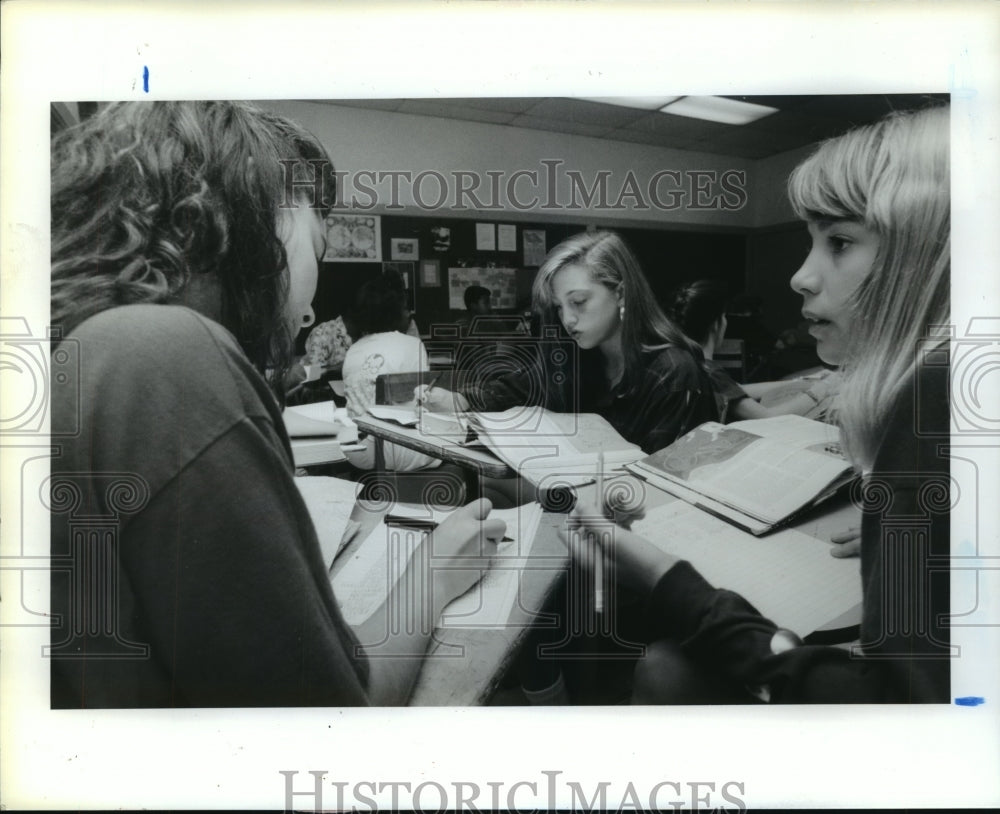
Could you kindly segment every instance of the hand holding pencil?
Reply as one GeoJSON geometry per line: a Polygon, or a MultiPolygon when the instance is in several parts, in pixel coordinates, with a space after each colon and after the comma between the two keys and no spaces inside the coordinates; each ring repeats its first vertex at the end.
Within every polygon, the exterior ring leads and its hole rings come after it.
{"type": "Polygon", "coordinates": [[[442,375],[438,374],[431,380],[429,384],[417,386],[414,390],[414,399],[417,405],[431,412],[464,412],[468,410],[468,403],[463,395],[443,388],[435,387],[442,375]]]}

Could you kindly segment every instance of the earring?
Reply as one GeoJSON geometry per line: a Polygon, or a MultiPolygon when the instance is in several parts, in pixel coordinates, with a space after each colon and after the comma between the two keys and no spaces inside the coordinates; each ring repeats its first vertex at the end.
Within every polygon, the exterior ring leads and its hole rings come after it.
{"type": "Polygon", "coordinates": [[[624,320],[625,311],[625,307],[623,302],[619,307],[619,314],[620,320],[624,320]]]}
{"type": "Polygon", "coordinates": [[[315,314],[305,314],[302,319],[302,327],[308,327],[312,325],[315,319],[315,314]]]}

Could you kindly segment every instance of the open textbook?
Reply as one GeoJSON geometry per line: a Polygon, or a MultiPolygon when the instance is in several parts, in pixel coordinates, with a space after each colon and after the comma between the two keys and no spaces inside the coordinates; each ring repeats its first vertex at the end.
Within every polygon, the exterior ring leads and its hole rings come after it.
{"type": "Polygon", "coordinates": [[[358,436],[356,425],[346,416],[346,410],[336,407],[332,401],[285,407],[282,415],[286,430],[290,438],[295,465],[300,467],[344,460],[342,446],[356,444],[358,436]]]}
{"type": "Polygon", "coordinates": [[[640,447],[627,441],[601,416],[593,413],[556,413],[539,406],[519,406],[500,412],[441,413],[424,410],[411,404],[372,407],[367,411],[374,417],[404,426],[417,428],[420,433],[440,437],[459,444],[478,443],[536,486],[546,488],[580,485],[595,480],[597,466],[602,454],[606,472],[623,469],[624,465],[639,460],[644,454],[640,447]]]}
{"type": "Polygon", "coordinates": [[[841,452],[838,429],[834,426],[793,415],[731,423],[727,425],[710,422],[699,426],[667,447],[626,467],[634,474],[700,508],[717,515],[755,534],[762,534],[787,521],[800,511],[828,497],[855,476],[852,468],[841,452]]]}
{"type": "Polygon", "coordinates": [[[540,407],[516,407],[502,412],[473,413],[468,416],[469,425],[475,430],[481,443],[522,476],[538,487],[577,485],[595,480],[597,464],[603,455],[605,471],[620,469],[626,464],[636,461],[644,455],[640,447],[627,441],[601,416],[593,413],[556,413],[540,407]]]}

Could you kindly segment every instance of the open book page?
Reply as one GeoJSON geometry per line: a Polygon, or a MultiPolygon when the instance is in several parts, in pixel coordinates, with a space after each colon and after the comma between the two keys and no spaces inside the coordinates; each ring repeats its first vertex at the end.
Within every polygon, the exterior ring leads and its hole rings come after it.
{"type": "Polygon", "coordinates": [[[644,453],[638,446],[625,441],[604,418],[595,414],[554,413],[539,407],[520,407],[497,413],[477,413],[470,419],[482,442],[496,455],[534,484],[543,485],[542,481],[555,477],[562,483],[575,485],[593,481],[599,455],[603,452],[606,468],[613,470],[642,457],[644,453]]]}
{"type": "Polygon", "coordinates": [[[282,415],[289,438],[323,436],[336,436],[342,426],[336,415],[336,406],[332,401],[309,404],[290,406],[285,408],[282,415]]]}
{"type": "Polygon", "coordinates": [[[470,432],[469,421],[466,415],[452,412],[434,412],[424,409],[418,411],[419,419],[418,427],[421,433],[443,438],[454,443],[463,444],[467,441],[470,432]]]}
{"type": "Polygon", "coordinates": [[[743,595],[762,615],[804,637],[850,610],[861,603],[860,559],[855,558],[838,559],[830,555],[831,545],[793,529],[786,529],[762,538],[754,537],[682,501],[674,501],[651,511],[633,525],[633,530],[665,552],[689,561],[715,587],[731,590],[743,595]]]}
{"type": "MultiPolygon", "coordinates": [[[[332,577],[334,595],[346,621],[352,625],[359,625],[377,611],[426,540],[427,533],[388,525],[383,522],[374,528],[365,540],[339,561],[332,577]]],[[[512,509],[492,512],[490,516],[504,520],[507,525],[506,536],[512,541],[498,544],[493,566],[475,586],[445,608],[442,626],[473,627],[504,626],[517,600],[518,575],[530,552],[541,515],[540,504],[530,504],[512,509]]],[[[450,514],[418,507],[410,511],[408,516],[439,522],[450,514]]],[[[395,506],[393,515],[407,515],[405,507],[395,506]]]]}
{"type": "MultiPolygon", "coordinates": [[[[671,490],[670,483],[733,507],[769,525],[776,524],[827,491],[831,484],[850,474],[851,470],[839,447],[839,433],[836,427],[796,416],[777,417],[723,425],[712,422],[703,424],[666,448],[636,463],[637,471],[665,479],[664,488],[671,490]]],[[[687,491],[677,491],[686,500],[692,499],[687,491]]]]}
{"type": "Polygon", "coordinates": [[[329,477],[302,476],[293,479],[305,502],[317,533],[324,561],[328,565],[333,561],[351,514],[359,488],[359,484],[339,478],[329,477]]]}
{"type": "Polygon", "coordinates": [[[414,403],[405,403],[407,404],[389,405],[372,405],[368,407],[367,412],[377,419],[394,422],[403,426],[412,427],[418,425],[418,417],[414,403]]]}

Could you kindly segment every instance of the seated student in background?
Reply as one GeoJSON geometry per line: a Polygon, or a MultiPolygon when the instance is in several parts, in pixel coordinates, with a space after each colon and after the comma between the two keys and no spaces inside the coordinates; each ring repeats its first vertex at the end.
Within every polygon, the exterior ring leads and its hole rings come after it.
{"type": "Polygon", "coordinates": [[[464,290],[463,297],[467,313],[458,319],[457,323],[463,330],[463,334],[468,332],[475,317],[492,313],[491,301],[492,297],[490,290],[482,286],[476,285],[470,285],[464,290]]]}
{"type": "MultiPolygon", "coordinates": [[[[343,375],[348,414],[353,418],[363,416],[375,402],[377,376],[384,374],[429,371],[427,354],[421,339],[405,334],[410,318],[404,291],[390,278],[380,276],[363,284],[356,297],[353,319],[360,336],[347,351],[343,364],[343,375]]],[[[384,443],[385,468],[392,471],[409,471],[440,466],[441,461],[397,445],[384,443]]],[[[361,469],[369,470],[375,467],[374,443],[369,443],[364,451],[344,451],[351,464],[361,469]]]]}
{"type": "MultiPolygon", "coordinates": [[[[704,703],[751,700],[754,695],[775,702],[946,702],[950,701],[949,602],[949,460],[938,448],[949,444],[949,346],[943,331],[949,320],[950,208],[948,108],[891,116],[827,142],[792,172],[788,190],[796,213],[807,222],[813,248],[790,284],[800,295],[822,360],[845,370],[838,417],[845,449],[864,478],[860,576],[863,590],[860,658],[841,648],[802,645],[734,593],[712,588],[688,562],[678,561],[628,530],[615,529],[614,545],[602,547],[623,584],[646,598],[654,643],[636,671],[635,703],[704,703]]],[[[598,508],[580,506],[573,522],[585,527],[598,508]]]]}
{"type": "MultiPolygon", "coordinates": [[[[294,123],[247,104],[202,102],[116,103],[58,136],[52,150],[52,321],[66,344],[79,348],[79,368],[52,383],[52,434],[59,439],[51,475],[52,627],[51,704],[55,708],[399,704],[407,701],[431,634],[426,625],[387,625],[391,607],[432,607],[435,616],[479,576],[467,570],[435,570],[432,598],[427,575],[404,575],[385,606],[354,632],[346,625],[335,601],[313,524],[293,478],[291,450],[273,388],[281,385],[299,327],[312,316],[318,261],[324,253],[323,215],[336,200],[333,167],[317,140],[294,123]],[[302,181],[323,170],[327,200],[308,204],[313,188],[303,182],[302,197],[286,202],[288,164],[302,181]],[[114,519],[114,540],[79,540],[76,528],[80,517],[114,519]],[[111,619],[79,618],[97,607],[111,619]],[[375,659],[364,648],[380,641],[375,659]],[[131,658],[102,658],[106,650],[131,658]]],[[[485,500],[458,510],[434,532],[434,551],[442,566],[481,562],[484,538],[500,539],[504,524],[485,520],[491,506],[485,500]]]]}
{"type": "Polygon", "coordinates": [[[557,318],[581,350],[576,370],[553,370],[543,365],[495,377],[477,369],[473,385],[456,394],[436,387],[428,393],[425,385],[416,394],[431,410],[499,410],[538,402],[557,412],[591,412],[601,414],[624,438],[650,452],[661,449],[695,426],[717,417],[712,387],[702,363],[702,351],[662,312],[633,254],[616,232],[599,231],[578,234],[555,246],[540,269],[533,285],[533,306],[547,324],[557,318]]]}
{"type": "MultiPolygon", "coordinates": [[[[766,393],[768,383],[741,386],[721,366],[714,362],[714,355],[724,339],[727,327],[726,310],[728,295],[725,285],[718,280],[699,280],[681,287],[675,292],[670,312],[674,320],[689,337],[701,345],[715,392],[721,422],[792,414],[801,415],[818,420],[832,421],[833,402],[839,377],[825,377],[767,406],[761,404],[749,393],[766,393]]],[[[789,383],[775,383],[788,389],[789,383]]]]}
{"type": "Polygon", "coordinates": [[[303,360],[305,364],[318,365],[325,370],[339,369],[343,364],[345,357],[353,342],[352,337],[348,331],[342,316],[338,316],[334,319],[322,323],[313,328],[306,339],[305,346],[306,354],[303,360]]]}

